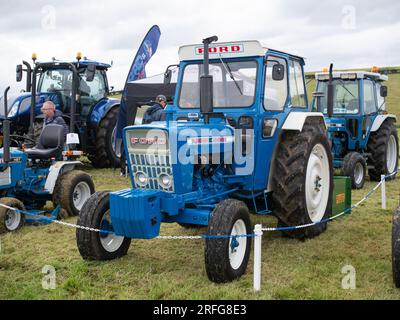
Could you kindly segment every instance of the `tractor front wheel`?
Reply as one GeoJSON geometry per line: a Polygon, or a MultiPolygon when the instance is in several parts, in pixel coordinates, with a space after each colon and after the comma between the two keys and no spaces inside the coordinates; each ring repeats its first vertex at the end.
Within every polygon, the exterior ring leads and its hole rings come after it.
{"type": "Polygon", "coordinates": [[[55,205],[59,205],[68,212],[68,215],[73,216],[77,216],[80,212],[84,204],[90,197],[95,191],[95,187],[92,179],[90,175],[80,170],[72,170],[64,173],[57,179],[56,185],[53,191],[53,202],[55,205]]]}
{"type": "Polygon", "coordinates": [[[343,160],[342,175],[351,177],[352,189],[359,189],[363,188],[365,182],[366,172],[366,161],[360,153],[356,152],[351,152],[346,155],[343,160]]]}
{"type": "Polygon", "coordinates": [[[208,227],[208,236],[230,235],[230,238],[207,238],[205,242],[205,265],[207,274],[210,280],[217,283],[229,282],[239,277],[245,273],[250,255],[251,237],[234,237],[238,235],[247,235],[252,233],[249,211],[247,207],[242,201],[232,199],[228,199],[219,203],[212,212],[208,227]]]}
{"type": "Polygon", "coordinates": [[[394,282],[397,288],[400,288],[400,207],[398,207],[394,213],[393,219],[392,232],[392,264],[393,276],[394,282]]]}
{"type": "MultiPolygon", "coordinates": [[[[19,229],[23,226],[25,219],[25,215],[19,212],[0,206],[0,234],[17,231],[19,229]]],[[[18,209],[24,211],[25,208],[22,202],[17,199],[13,198],[1,198],[0,203],[6,206],[18,209]]]]}
{"type": "Polygon", "coordinates": [[[76,232],[77,246],[82,257],[86,260],[109,260],[118,258],[126,255],[132,239],[121,236],[118,236],[113,233],[113,228],[110,214],[109,195],[109,191],[102,191],[92,195],[84,205],[79,216],[77,225],[101,230],[104,232],[97,232],[84,229],[78,228],[76,232]]]}

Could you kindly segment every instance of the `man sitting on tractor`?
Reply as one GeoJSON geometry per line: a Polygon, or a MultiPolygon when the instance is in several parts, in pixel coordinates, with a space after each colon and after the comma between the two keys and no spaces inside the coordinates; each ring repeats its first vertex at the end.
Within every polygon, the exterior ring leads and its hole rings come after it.
{"type": "Polygon", "coordinates": [[[166,117],[166,115],[164,111],[164,109],[167,103],[166,102],[167,100],[165,96],[160,94],[156,98],[156,102],[154,105],[147,109],[143,117],[142,124],[146,124],[150,123],[154,121],[165,121],[166,117]]]}
{"type": "Polygon", "coordinates": [[[62,125],[64,128],[64,138],[69,132],[69,130],[67,125],[65,121],[62,117],[60,111],[56,110],[56,108],[55,104],[51,101],[46,101],[43,105],[41,109],[42,113],[46,116],[45,117],[43,124],[43,128],[48,125],[51,124],[55,124],[62,125]]]}

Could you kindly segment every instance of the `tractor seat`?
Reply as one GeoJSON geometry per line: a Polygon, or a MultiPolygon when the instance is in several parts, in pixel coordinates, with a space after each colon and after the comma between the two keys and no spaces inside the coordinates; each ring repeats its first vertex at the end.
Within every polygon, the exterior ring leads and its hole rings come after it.
{"type": "Polygon", "coordinates": [[[29,159],[43,159],[58,158],[61,156],[65,140],[64,134],[64,130],[63,126],[55,124],[50,124],[45,126],[39,137],[39,142],[34,148],[25,149],[25,153],[27,154],[29,159]]]}

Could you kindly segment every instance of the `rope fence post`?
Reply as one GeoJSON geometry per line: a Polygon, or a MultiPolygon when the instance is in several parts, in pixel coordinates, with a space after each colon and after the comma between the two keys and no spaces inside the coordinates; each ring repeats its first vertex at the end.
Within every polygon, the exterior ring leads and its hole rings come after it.
{"type": "Polygon", "coordinates": [[[381,195],[382,209],[386,210],[386,190],[385,179],[386,181],[385,175],[381,175],[381,195]]]}
{"type": "Polygon", "coordinates": [[[256,292],[261,290],[261,255],[262,237],[263,233],[261,224],[256,224],[254,230],[255,237],[254,238],[254,268],[253,273],[254,271],[253,287],[256,292]]]}

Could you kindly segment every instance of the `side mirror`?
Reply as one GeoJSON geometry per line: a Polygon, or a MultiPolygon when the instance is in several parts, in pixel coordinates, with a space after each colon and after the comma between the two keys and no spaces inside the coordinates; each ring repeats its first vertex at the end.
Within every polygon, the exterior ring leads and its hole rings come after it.
{"type": "Polygon", "coordinates": [[[93,80],[95,76],[96,68],[95,64],[88,64],[86,71],[86,81],[89,82],[93,81],[93,80]]]}
{"type": "Polygon", "coordinates": [[[23,74],[23,69],[22,65],[17,65],[16,68],[16,81],[19,82],[22,80],[23,74]]]}
{"type": "Polygon", "coordinates": [[[167,69],[164,74],[164,84],[170,84],[171,82],[172,71],[169,69],[167,69]]]}
{"type": "Polygon", "coordinates": [[[381,97],[385,97],[383,98],[387,97],[388,91],[388,90],[387,86],[381,86],[380,89],[380,93],[381,97]]]}
{"type": "Polygon", "coordinates": [[[281,81],[284,79],[285,75],[285,66],[279,63],[273,65],[272,74],[272,79],[275,81],[281,81]]]}

